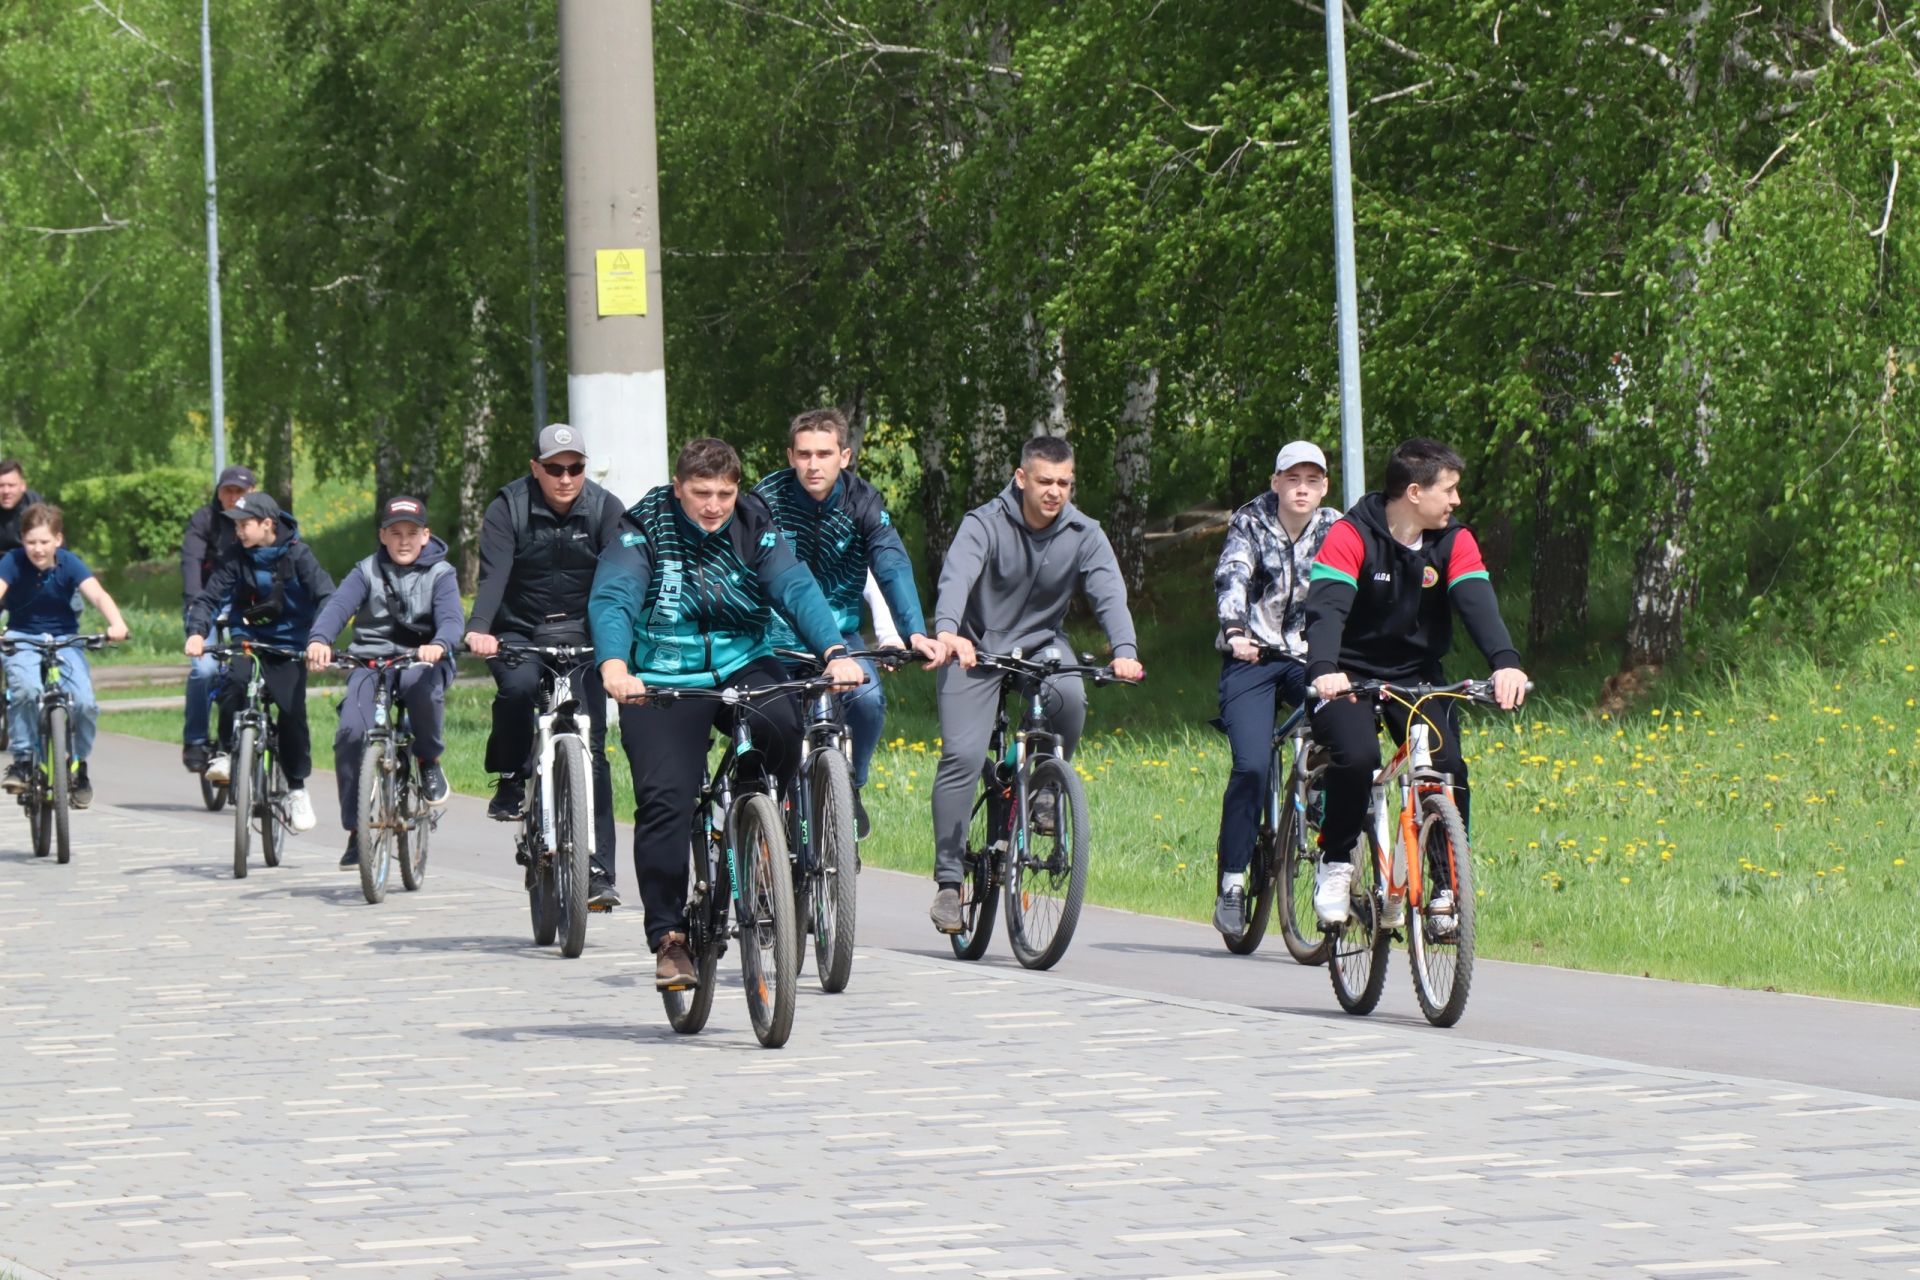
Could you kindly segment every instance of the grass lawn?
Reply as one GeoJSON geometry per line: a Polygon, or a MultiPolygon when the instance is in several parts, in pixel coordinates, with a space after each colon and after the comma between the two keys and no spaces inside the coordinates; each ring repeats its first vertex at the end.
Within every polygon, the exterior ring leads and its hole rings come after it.
{"type": "MultiPolygon", "coordinates": [[[[1920,599],[1888,604],[1885,623],[1822,662],[1757,643],[1737,675],[1727,666],[1676,673],[1661,687],[1660,702],[1612,720],[1589,710],[1607,645],[1604,638],[1531,667],[1541,692],[1518,717],[1470,711],[1466,754],[1476,782],[1475,836],[1481,955],[1695,981],[1920,1005],[1920,935],[1909,926],[1920,897],[1914,797],[1920,780],[1920,599]]],[[[1205,725],[1217,708],[1209,604],[1204,601],[1210,547],[1168,566],[1142,640],[1147,685],[1090,690],[1090,726],[1077,761],[1089,780],[1094,840],[1090,899],[1101,904],[1204,921],[1211,913],[1219,797],[1228,765],[1225,739],[1205,725]]],[[[888,679],[889,729],[866,797],[876,830],[864,853],[873,864],[931,874],[928,802],[939,750],[930,676],[912,669],[888,679]]],[[[448,773],[456,789],[485,794],[491,782],[479,769],[492,689],[484,676],[464,677],[450,695],[448,773]]],[[[178,712],[115,712],[107,728],[177,740],[178,712]]],[[[323,768],[331,759],[332,711],[314,704],[315,752],[323,768]]],[[[631,796],[624,758],[614,750],[617,795],[631,796]]],[[[1479,659],[1460,659],[1454,670],[1479,675],[1479,659]]]]}

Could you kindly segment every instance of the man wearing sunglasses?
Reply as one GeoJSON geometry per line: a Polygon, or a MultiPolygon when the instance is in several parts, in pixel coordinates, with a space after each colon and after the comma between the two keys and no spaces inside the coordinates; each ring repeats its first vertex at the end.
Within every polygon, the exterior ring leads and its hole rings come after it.
{"type": "MultiPolygon", "coordinates": [[[[540,666],[531,662],[510,666],[497,657],[502,641],[545,645],[588,644],[587,605],[600,552],[617,538],[623,509],[617,498],[586,477],[585,444],[576,428],[557,422],[540,431],[528,473],[503,487],[485,512],[480,541],[480,572],[465,642],[471,652],[487,658],[497,689],[484,764],[499,778],[488,816],[501,821],[517,821],[525,806],[525,780],[531,769],[540,666]]],[[[584,681],[581,700],[589,712],[596,826],[590,876],[589,905],[605,910],[620,903],[614,887],[615,843],[611,780],[606,749],[606,702],[596,670],[589,661],[577,678],[584,681]]]]}

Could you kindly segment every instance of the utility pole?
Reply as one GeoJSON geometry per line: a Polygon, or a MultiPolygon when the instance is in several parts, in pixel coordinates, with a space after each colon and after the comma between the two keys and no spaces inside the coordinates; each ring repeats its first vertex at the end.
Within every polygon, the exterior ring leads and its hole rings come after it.
{"type": "Polygon", "coordinates": [[[656,140],[650,0],[557,0],[563,145],[570,422],[584,434],[594,478],[629,504],[668,478],[656,140]]]}
{"type": "Polygon", "coordinates": [[[203,92],[203,120],[210,348],[211,420],[214,476],[216,480],[226,465],[223,354],[219,260],[213,96],[210,39],[210,0],[202,0],[201,31],[201,53],[203,92]]]}
{"type": "Polygon", "coordinates": [[[1330,0],[1324,6],[1328,54],[1334,218],[1343,483],[1345,505],[1350,508],[1366,493],[1354,242],[1343,7],[1345,0],[1330,0]]]}

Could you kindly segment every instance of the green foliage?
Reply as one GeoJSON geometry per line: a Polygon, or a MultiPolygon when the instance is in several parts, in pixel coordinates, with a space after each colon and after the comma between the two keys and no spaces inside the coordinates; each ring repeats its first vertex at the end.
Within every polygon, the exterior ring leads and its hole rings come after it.
{"type": "Polygon", "coordinates": [[[194,509],[209,500],[210,484],[202,472],[176,467],[160,467],[144,471],[79,480],[64,485],[60,495],[67,543],[92,561],[116,567],[177,556],[184,528],[194,509]]]}

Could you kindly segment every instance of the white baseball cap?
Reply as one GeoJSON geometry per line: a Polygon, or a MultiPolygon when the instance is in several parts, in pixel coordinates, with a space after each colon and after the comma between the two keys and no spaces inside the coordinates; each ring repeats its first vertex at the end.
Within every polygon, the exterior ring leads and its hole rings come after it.
{"type": "Polygon", "coordinates": [[[1297,440],[1285,445],[1278,453],[1274,469],[1276,474],[1285,472],[1300,464],[1310,463],[1319,467],[1323,473],[1328,471],[1327,460],[1322,450],[1312,442],[1297,440]]]}

